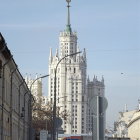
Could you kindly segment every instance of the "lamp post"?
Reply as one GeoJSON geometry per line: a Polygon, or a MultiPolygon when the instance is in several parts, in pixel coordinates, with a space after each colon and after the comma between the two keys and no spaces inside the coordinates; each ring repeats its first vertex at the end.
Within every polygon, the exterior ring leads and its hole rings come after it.
{"type": "MultiPolygon", "coordinates": [[[[61,96],[63,97],[58,97],[56,101],[60,102],[59,101],[59,99],[66,98],[68,96],[61,96]]],[[[57,140],[58,140],[59,129],[57,125],[57,132],[56,130],[57,134],[57,140]]],[[[59,106],[58,109],[58,118],[59,120],[59,112],[61,107],[62,107],[64,106],[59,106]]],[[[57,122],[56,122],[58,126],[58,121],[58,119],[57,122]]]]}
{"type": "Polygon", "coordinates": [[[42,79],[48,77],[50,75],[44,75],[42,76],[41,76],[35,79],[31,84],[29,90],[30,88],[30,104],[29,102],[30,109],[30,113],[29,111],[30,115],[29,113],[30,121],[30,132],[29,130],[30,134],[29,132],[30,136],[29,134],[29,139],[32,140],[32,97],[31,90],[33,85],[38,79],[42,79]]]}
{"type": "Polygon", "coordinates": [[[55,73],[54,86],[54,99],[53,112],[53,140],[56,140],[56,80],[57,68],[61,61],[67,57],[76,55],[82,52],[75,52],[77,53],[73,53],[65,56],[59,60],[55,68],[55,73]]]}

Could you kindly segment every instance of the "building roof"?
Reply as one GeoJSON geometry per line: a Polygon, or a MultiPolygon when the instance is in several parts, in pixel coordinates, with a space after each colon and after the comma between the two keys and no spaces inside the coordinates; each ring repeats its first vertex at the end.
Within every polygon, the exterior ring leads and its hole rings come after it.
{"type": "Polygon", "coordinates": [[[134,123],[139,120],[140,120],[140,111],[138,111],[134,113],[133,117],[132,117],[130,122],[128,123],[127,127],[129,127],[134,123]]]}

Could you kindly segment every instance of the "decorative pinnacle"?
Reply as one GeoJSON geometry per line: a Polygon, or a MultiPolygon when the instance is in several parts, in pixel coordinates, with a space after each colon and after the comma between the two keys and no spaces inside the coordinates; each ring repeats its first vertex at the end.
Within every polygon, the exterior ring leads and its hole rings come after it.
{"type": "Polygon", "coordinates": [[[68,2],[67,8],[68,6],[68,12],[67,21],[66,30],[67,32],[71,32],[70,17],[70,5],[69,5],[71,1],[72,0],[66,0],[67,4],[68,2]]]}

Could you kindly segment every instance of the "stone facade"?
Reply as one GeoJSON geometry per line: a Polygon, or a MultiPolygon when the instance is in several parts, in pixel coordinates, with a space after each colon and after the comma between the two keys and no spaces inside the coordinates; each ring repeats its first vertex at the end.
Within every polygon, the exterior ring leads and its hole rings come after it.
{"type": "Polygon", "coordinates": [[[24,139],[28,139],[29,135],[29,109],[30,93],[26,84],[22,76],[19,71],[15,62],[11,54],[9,49],[8,49],[4,39],[2,35],[0,33],[0,139],[3,140],[11,140],[11,139],[15,140],[24,139]]]}
{"type": "Polygon", "coordinates": [[[48,100],[46,96],[44,96],[42,92],[43,92],[42,89],[42,79],[40,78],[38,80],[38,76],[40,77],[41,75],[38,75],[36,73],[36,77],[34,78],[31,77],[31,75],[26,75],[25,79],[25,83],[26,82],[29,89],[30,89],[36,103],[38,103],[43,106],[46,106],[48,102],[48,100]]]}
{"type": "Polygon", "coordinates": [[[129,136],[131,140],[140,140],[140,110],[136,112],[135,113],[131,119],[130,123],[129,121],[127,128],[128,126],[128,138],[129,136]]]}
{"type": "Polygon", "coordinates": [[[107,102],[105,103],[106,105],[103,105],[103,103],[105,99],[105,89],[104,80],[103,76],[101,81],[99,81],[95,75],[92,81],[90,81],[89,77],[87,80],[87,119],[86,117],[87,121],[87,133],[92,133],[92,129],[93,129],[94,139],[97,139],[98,136],[97,135],[98,132],[97,127],[97,122],[99,126],[98,130],[99,128],[99,135],[100,139],[103,139],[105,135],[105,131],[104,133],[105,127],[105,121],[106,115],[105,111],[106,113],[107,102]],[[98,112],[97,110],[97,106],[101,106],[99,107],[100,111],[98,112]],[[106,106],[105,108],[102,106],[106,106]],[[93,125],[92,123],[93,120],[93,125]],[[99,102],[100,100],[100,104],[99,102]]]}
{"type": "MultiPolygon", "coordinates": [[[[59,65],[57,69],[57,104],[58,106],[62,106],[60,111],[62,111],[66,110],[69,112],[69,116],[71,116],[68,121],[64,120],[63,121],[63,126],[62,126],[66,133],[70,134],[71,133],[86,133],[86,125],[85,127],[86,121],[86,114],[85,110],[86,106],[86,55],[84,50],[84,53],[81,55],[72,56],[68,57],[62,61],[59,65]]],[[[77,41],[77,37],[75,33],[70,33],[65,31],[60,33],[60,52],[57,51],[55,56],[52,56],[52,53],[50,53],[49,64],[49,84],[48,89],[49,87],[48,97],[51,103],[53,103],[54,93],[54,74],[55,68],[60,59],[64,57],[66,55],[73,53],[78,52],[77,41]]]]}
{"type": "Polygon", "coordinates": [[[120,112],[119,115],[119,117],[118,121],[117,121],[114,123],[115,127],[115,132],[114,136],[117,137],[128,137],[128,130],[127,126],[133,116],[136,111],[137,110],[133,110],[131,111],[125,110],[124,112],[120,112]]]}
{"type": "Polygon", "coordinates": [[[129,112],[126,108],[124,112],[120,112],[120,115],[118,121],[115,122],[115,130],[114,137],[128,137],[133,140],[139,140],[140,138],[140,102],[139,104],[139,108],[135,110],[130,111],[129,112]]]}

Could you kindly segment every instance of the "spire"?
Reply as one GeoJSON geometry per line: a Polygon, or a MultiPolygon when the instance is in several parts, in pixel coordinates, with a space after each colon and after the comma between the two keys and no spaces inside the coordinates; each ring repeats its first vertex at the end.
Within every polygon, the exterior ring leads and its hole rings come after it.
{"type": "Polygon", "coordinates": [[[52,61],[52,48],[50,48],[50,54],[49,59],[51,63],[52,61]]]}
{"type": "Polygon", "coordinates": [[[84,47],[83,56],[86,61],[86,51],[84,47]]]}
{"type": "Polygon", "coordinates": [[[56,49],[56,55],[54,56],[58,57],[58,49],[56,49]]]}
{"type": "Polygon", "coordinates": [[[124,112],[128,112],[127,105],[126,103],[125,106],[124,112]]]}
{"type": "Polygon", "coordinates": [[[96,82],[96,78],[94,74],[93,82],[96,82]]]}
{"type": "Polygon", "coordinates": [[[102,81],[104,84],[104,78],[102,74],[102,81]]]}
{"type": "Polygon", "coordinates": [[[67,12],[68,16],[67,14],[67,19],[66,32],[70,32],[70,34],[72,30],[71,30],[70,17],[70,5],[69,5],[71,1],[72,0],[66,0],[68,4],[67,6],[68,8],[68,14],[67,12]]]}

